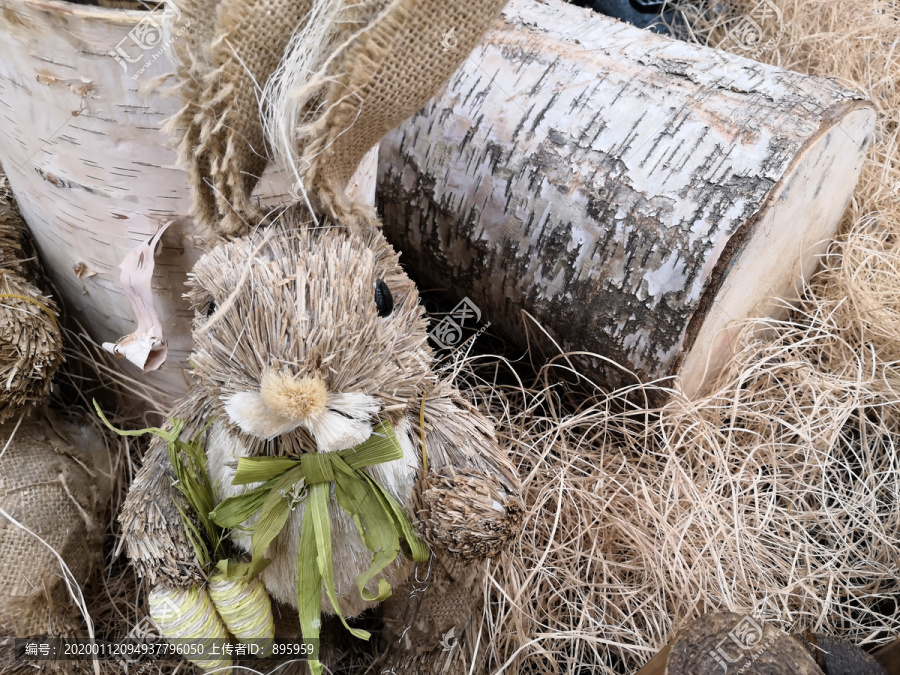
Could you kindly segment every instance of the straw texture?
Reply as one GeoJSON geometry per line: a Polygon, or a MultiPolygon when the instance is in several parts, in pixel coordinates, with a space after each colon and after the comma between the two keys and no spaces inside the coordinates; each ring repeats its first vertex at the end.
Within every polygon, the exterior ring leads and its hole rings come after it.
{"type": "MultiPolygon", "coordinates": [[[[774,0],[780,14],[763,23],[757,59],[818,76],[832,77],[877,103],[879,117],[875,136],[841,231],[799,305],[785,321],[749,324],[734,358],[705,397],[691,401],[678,396],[661,410],[647,405],[639,387],[608,395],[598,391],[568,394],[552,384],[572,375],[570,362],[560,357],[536,379],[492,396],[499,435],[512,438],[529,510],[520,541],[492,572],[487,641],[490,673],[548,674],[586,667],[597,673],[628,673],[644,664],[674,632],[705,612],[720,610],[748,613],[787,632],[817,631],[841,636],[870,648],[900,633],[898,545],[900,541],[900,476],[896,449],[900,425],[900,381],[896,365],[900,335],[900,247],[900,124],[900,62],[896,60],[898,15],[896,3],[774,0]]],[[[758,4],[739,1],[728,15],[711,3],[687,5],[694,37],[716,43],[758,4]]],[[[482,392],[499,376],[487,369],[482,392]]],[[[731,41],[721,46],[747,55],[731,41]]]]}
{"type": "MultiPolygon", "coordinates": [[[[149,594],[148,601],[151,616],[163,636],[170,639],[201,640],[209,640],[209,645],[223,642],[229,637],[226,628],[205,588],[192,587],[187,589],[177,589],[158,584],[149,594]]],[[[221,656],[204,658],[188,657],[190,661],[208,670],[230,666],[232,662],[230,656],[221,656]]]]}
{"type": "Polygon", "coordinates": [[[275,629],[272,612],[271,601],[263,585],[258,578],[248,582],[244,579],[227,578],[221,575],[213,575],[209,582],[209,594],[229,633],[239,640],[249,639],[273,638],[275,629]]]}
{"type": "MultiPolygon", "coordinates": [[[[189,296],[195,308],[192,389],[170,416],[188,420],[185,433],[191,436],[215,419],[203,439],[211,476],[223,508],[236,503],[251,486],[237,476],[243,458],[268,457],[310,458],[310,454],[354,448],[379,431],[378,421],[390,421],[397,438],[398,458],[365,466],[364,472],[401,506],[438,556],[480,562],[509,545],[519,531],[522,511],[518,479],[495,434],[491,422],[434,373],[418,291],[399,266],[398,256],[375,228],[360,233],[336,226],[311,227],[307,210],[297,204],[279,216],[271,228],[217,247],[199,261],[191,274],[189,296]],[[392,297],[390,313],[376,299],[376,288],[392,297]],[[429,469],[421,481],[423,449],[429,469]],[[419,426],[424,398],[424,427],[419,426]],[[275,432],[266,424],[276,418],[275,432]]],[[[127,552],[142,576],[178,588],[196,587],[206,574],[195,560],[175,505],[185,508],[171,487],[172,476],[161,442],[155,440],[126,500],[121,517],[127,552]]],[[[316,610],[353,617],[382,602],[386,590],[377,579],[368,580],[363,594],[356,581],[373,563],[373,552],[359,533],[355,517],[368,524],[367,537],[377,542],[373,515],[343,511],[340,499],[314,479],[305,488],[325,488],[315,495],[318,513],[329,519],[331,545],[321,556],[333,562],[333,582],[324,585],[316,610]]],[[[237,550],[272,560],[259,576],[273,599],[292,607],[298,606],[298,559],[308,562],[317,557],[300,552],[309,523],[310,493],[270,487],[283,517],[260,551],[248,532],[259,529],[258,503],[230,536],[237,550]],[[296,499],[296,503],[281,503],[278,494],[296,499]]],[[[377,574],[391,587],[401,586],[412,567],[407,559],[385,560],[389,547],[379,545],[375,555],[386,567],[377,574]]],[[[455,591],[448,599],[433,593],[432,602],[459,603],[464,596],[455,591]]],[[[466,600],[465,624],[480,604],[466,600]]]]}
{"type": "MultiPolygon", "coordinates": [[[[185,589],[199,585],[206,580],[206,573],[199,563],[184,527],[180,512],[191,513],[187,501],[173,486],[175,475],[169,460],[167,443],[161,438],[154,436],[143,459],[143,466],[134,479],[119,515],[129,556],[139,575],[154,586],[164,583],[170,587],[185,589]]],[[[188,420],[191,409],[189,405],[178,405],[170,416],[188,420]]],[[[206,425],[198,423],[192,425],[189,421],[182,435],[191,438],[206,425]]]]}
{"type": "Polygon", "coordinates": [[[353,203],[345,196],[345,188],[363,156],[380,138],[434,95],[479,40],[506,0],[449,3],[432,0],[371,0],[359,3],[342,0],[221,0],[185,0],[180,21],[186,26],[186,39],[176,41],[178,92],[184,105],[166,127],[178,138],[179,159],[189,172],[193,201],[192,214],[208,233],[228,238],[245,234],[264,217],[250,197],[271,156],[293,174],[316,206],[345,226],[378,224],[372,207],[353,203]],[[269,128],[268,143],[264,131],[263,118],[269,128]]]}
{"type": "Polygon", "coordinates": [[[33,263],[26,263],[22,245],[25,229],[4,175],[0,172],[0,422],[9,419],[24,406],[42,402],[49,393],[53,376],[63,360],[61,335],[58,323],[59,313],[54,300],[41,292],[29,279],[38,267],[33,263]]]}
{"type": "MultiPolygon", "coordinates": [[[[494,424],[499,445],[512,453],[523,480],[526,511],[523,531],[511,551],[492,564],[477,591],[488,598],[483,623],[476,615],[464,637],[473,652],[441,673],[492,673],[633,673],[677,630],[712,610],[746,611],[784,630],[838,634],[869,649],[900,634],[900,566],[900,468],[896,455],[900,430],[900,382],[896,365],[900,352],[900,140],[896,5],[885,1],[775,0],[782,22],[766,24],[757,59],[807,73],[834,78],[877,102],[880,122],[864,171],[838,238],[799,307],[786,322],[750,326],[738,354],[707,397],[696,401],[677,400],[662,410],[645,404],[639,387],[609,395],[582,381],[587,392],[570,384],[577,377],[564,357],[534,375],[517,352],[515,367],[496,353],[504,346],[486,333],[475,341],[471,360],[443,371],[494,424]]],[[[92,603],[99,624],[110,638],[138,630],[147,612],[131,568],[111,561],[92,603]]],[[[708,22],[691,24],[694,38],[715,43],[755,3],[736,3],[731,25],[709,5],[685,5],[693,19],[706,15],[708,22]]],[[[372,658],[369,644],[339,643],[344,660],[335,672],[363,673],[372,658]]],[[[140,448],[120,440],[124,476],[135,470],[140,448]]],[[[82,339],[74,356],[103,364],[104,355],[82,339]]],[[[183,664],[165,664],[146,672],[184,672],[183,664]]],[[[272,443],[266,451],[287,453],[284,443],[272,443]]],[[[276,620],[291,613],[276,607],[276,620]]],[[[140,382],[124,385],[141,392],[140,382]]]]}
{"type": "Polygon", "coordinates": [[[498,554],[520,529],[524,510],[519,494],[519,479],[511,469],[496,438],[493,424],[445,382],[436,391],[430,392],[424,403],[426,426],[425,454],[429,467],[415,496],[415,507],[425,539],[438,549],[459,561],[471,563],[493,557],[498,554]]]}

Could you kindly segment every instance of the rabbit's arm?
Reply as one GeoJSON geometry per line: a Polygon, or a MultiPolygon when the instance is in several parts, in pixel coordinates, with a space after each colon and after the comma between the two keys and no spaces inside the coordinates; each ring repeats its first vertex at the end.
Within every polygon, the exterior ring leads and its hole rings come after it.
{"type": "MultiPolygon", "coordinates": [[[[425,397],[425,455],[428,468],[417,484],[413,496],[414,509],[423,537],[435,549],[462,561],[473,562],[492,557],[520,532],[523,515],[520,482],[512,465],[497,440],[492,423],[462,397],[453,386],[443,382],[425,397]]],[[[420,427],[416,418],[412,428],[420,427]]]]}
{"type": "Polygon", "coordinates": [[[154,436],[138,473],[129,491],[119,517],[127,552],[140,576],[146,578],[153,586],[161,582],[177,587],[188,587],[202,582],[203,575],[185,531],[179,510],[188,508],[183,496],[172,487],[174,476],[168,457],[167,442],[154,436]]]}

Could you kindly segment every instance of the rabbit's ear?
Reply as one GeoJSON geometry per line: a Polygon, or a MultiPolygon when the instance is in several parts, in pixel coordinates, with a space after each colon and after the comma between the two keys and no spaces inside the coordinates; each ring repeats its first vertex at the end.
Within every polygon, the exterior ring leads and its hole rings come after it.
{"type": "Polygon", "coordinates": [[[415,510],[421,524],[424,538],[434,548],[458,560],[471,562],[495,556],[520,532],[524,512],[520,482],[515,470],[497,439],[491,422],[463,398],[452,385],[443,382],[425,398],[425,454],[427,469],[414,494],[415,510]]]}

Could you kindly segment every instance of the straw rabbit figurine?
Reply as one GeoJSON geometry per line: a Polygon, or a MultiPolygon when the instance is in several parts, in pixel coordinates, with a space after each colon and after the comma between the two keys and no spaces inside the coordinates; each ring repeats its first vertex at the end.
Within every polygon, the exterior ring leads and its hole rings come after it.
{"type": "MultiPolygon", "coordinates": [[[[415,286],[400,267],[397,255],[378,230],[359,233],[335,226],[312,227],[296,205],[267,230],[219,246],[199,260],[191,275],[189,296],[195,308],[192,388],[172,415],[186,420],[185,433],[194,434],[213,421],[204,438],[209,473],[221,499],[238,496],[257,485],[232,485],[240,458],[278,456],[297,459],[309,453],[332,453],[352,448],[370,439],[379,422],[389,422],[402,450],[402,458],[365,467],[364,471],[402,506],[417,533],[438,558],[475,563],[497,554],[518,531],[522,512],[518,479],[495,438],[492,424],[435,375],[426,333],[426,318],[415,286]]],[[[132,486],[121,515],[128,553],[141,575],[153,583],[182,588],[200,585],[206,577],[193,553],[180,520],[165,443],[155,439],[132,486]]],[[[413,564],[401,554],[369,581],[363,594],[356,581],[373,559],[352,516],[338,505],[333,483],[328,498],[335,594],[343,617],[353,617],[378,603],[378,576],[395,589],[409,579],[413,564]]],[[[308,497],[286,490],[284,499],[293,499],[287,523],[265,552],[270,562],[259,576],[272,598],[297,608],[298,561],[308,497]]],[[[232,532],[232,544],[249,555],[253,545],[249,528],[232,532]]],[[[333,604],[323,587],[320,605],[323,614],[333,614],[333,604]]]]}

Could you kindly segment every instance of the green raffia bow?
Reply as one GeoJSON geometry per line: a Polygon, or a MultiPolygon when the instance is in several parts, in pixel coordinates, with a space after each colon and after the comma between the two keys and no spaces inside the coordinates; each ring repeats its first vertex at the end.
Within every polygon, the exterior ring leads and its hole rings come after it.
{"type": "MultiPolygon", "coordinates": [[[[299,459],[280,457],[239,458],[233,485],[263,482],[260,486],[243,494],[223,500],[210,515],[214,522],[223,527],[234,528],[258,513],[251,537],[252,559],[245,573],[252,579],[271,562],[263,554],[284,527],[294,506],[305,499],[306,505],[301,532],[298,562],[297,600],[302,633],[306,639],[318,638],[321,621],[321,592],[323,583],[334,610],[346,628],[356,637],[367,640],[371,635],[367,631],[350,628],[342,614],[335,591],[332,561],[331,528],[328,507],[331,483],[335,484],[335,495],[341,508],[352,516],[367,548],[374,554],[369,568],[357,577],[357,587],[364,601],[381,602],[391,595],[391,587],[384,578],[379,578],[377,595],[365,588],[366,584],[391,563],[400,551],[416,562],[427,560],[430,553],[427,544],[415,535],[408,517],[398,502],[361,469],[365,467],[403,458],[403,454],[391,423],[380,422],[367,441],[351,449],[336,452],[303,454],[299,459]]],[[[312,672],[321,672],[321,665],[317,663],[312,672]]]]}

